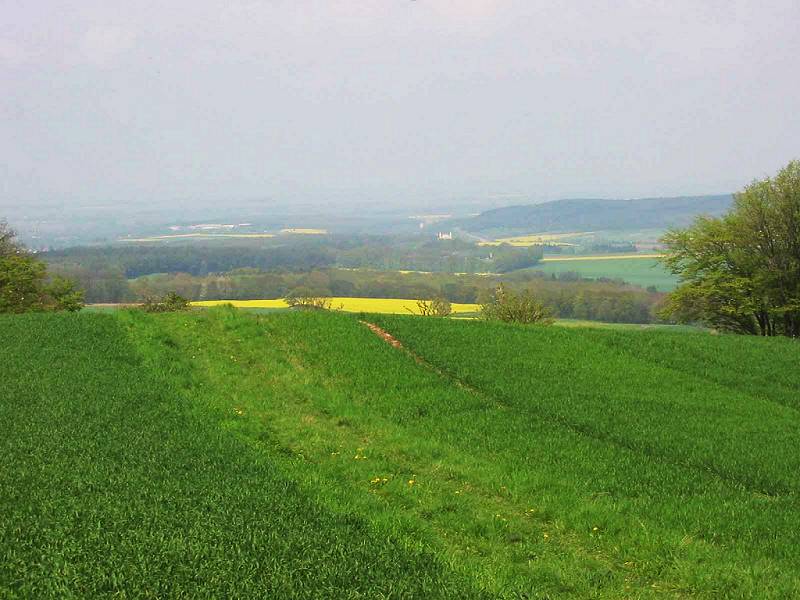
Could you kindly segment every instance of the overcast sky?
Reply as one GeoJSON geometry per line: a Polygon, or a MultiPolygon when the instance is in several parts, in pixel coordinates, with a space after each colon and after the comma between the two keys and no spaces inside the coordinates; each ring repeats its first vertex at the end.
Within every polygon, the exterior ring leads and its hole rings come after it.
{"type": "Polygon", "coordinates": [[[336,198],[367,194],[380,198],[516,195],[534,199],[582,196],[630,197],[734,191],[753,178],[769,174],[800,154],[800,11],[799,1],[539,2],[532,0],[290,0],[226,1],[0,0],[0,205],[111,202],[153,204],[184,198],[208,200],[270,196],[336,198]]]}

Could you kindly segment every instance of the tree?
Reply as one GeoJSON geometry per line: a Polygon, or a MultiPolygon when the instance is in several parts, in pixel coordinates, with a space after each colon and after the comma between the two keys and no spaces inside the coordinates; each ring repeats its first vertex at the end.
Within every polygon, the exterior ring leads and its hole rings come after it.
{"type": "Polygon", "coordinates": [[[743,334],[800,336],[800,161],[792,161],[773,178],[755,181],[735,196],[732,211],[720,218],[700,217],[687,229],[669,231],[662,240],[666,247],[664,263],[671,272],[679,276],[680,285],[667,299],[662,314],[682,322],[700,322],[720,330],[743,334]]]}
{"type": "Polygon", "coordinates": [[[72,283],[60,277],[48,278],[46,266],[24,247],[16,238],[16,234],[5,221],[0,221],[0,313],[20,313],[36,311],[57,310],[77,311],[83,307],[83,294],[75,289],[72,283]]]}
{"type": "Polygon", "coordinates": [[[480,312],[484,319],[527,324],[540,324],[547,325],[553,323],[550,311],[527,290],[520,293],[516,293],[508,289],[501,282],[481,305],[480,312]]]}
{"type": "Polygon", "coordinates": [[[20,313],[39,310],[43,310],[41,287],[46,274],[44,265],[26,253],[8,253],[0,256],[0,313],[20,313]]]}
{"type": "Polygon", "coordinates": [[[17,254],[24,252],[24,248],[16,239],[16,233],[8,224],[5,220],[0,220],[0,255],[2,257],[13,254],[17,254]]]}

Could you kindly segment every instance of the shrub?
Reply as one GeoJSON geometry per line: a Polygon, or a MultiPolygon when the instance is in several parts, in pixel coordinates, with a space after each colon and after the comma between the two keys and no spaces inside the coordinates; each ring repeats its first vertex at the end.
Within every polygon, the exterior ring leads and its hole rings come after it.
{"type": "Polygon", "coordinates": [[[175,312],[184,311],[190,309],[190,301],[174,292],[170,292],[160,299],[156,298],[148,297],[142,305],[142,309],[146,312],[152,313],[175,312]]]}
{"type": "Polygon", "coordinates": [[[499,284],[481,304],[480,312],[484,319],[527,324],[538,324],[549,325],[553,321],[550,311],[528,291],[517,293],[507,289],[503,284],[499,284]]]}
{"type": "Polygon", "coordinates": [[[306,288],[296,288],[291,291],[284,297],[284,301],[292,308],[315,310],[327,310],[331,309],[331,302],[330,298],[316,295],[306,288]]]}
{"type": "Polygon", "coordinates": [[[450,302],[446,299],[441,297],[436,297],[430,300],[418,300],[417,303],[418,310],[420,315],[425,316],[445,317],[451,315],[452,309],[450,302]]]}

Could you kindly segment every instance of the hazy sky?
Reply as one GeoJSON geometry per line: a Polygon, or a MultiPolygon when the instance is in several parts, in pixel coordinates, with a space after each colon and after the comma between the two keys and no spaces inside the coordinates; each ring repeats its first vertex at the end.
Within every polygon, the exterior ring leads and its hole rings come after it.
{"type": "Polygon", "coordinates": [[[345,198],[351,193],[382,198],[513,195],[539,199],[574,196],[624,197],[734,191],[753,178],[771,173],[800,153],[800,7],[799,1],[538,2],[534,0],[290,0],[226,1],[0,0],[0,205],[109,202],[153,204],[180,198],[292,197],[345,198]]]}

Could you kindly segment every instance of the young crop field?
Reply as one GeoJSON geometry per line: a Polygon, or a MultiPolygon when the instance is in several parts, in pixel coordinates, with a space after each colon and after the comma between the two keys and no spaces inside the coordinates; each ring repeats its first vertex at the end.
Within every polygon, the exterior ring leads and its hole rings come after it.
{"type": "Polygon", "coordinates": [[[602,261],[623,260],[627,261],[633,259],[657,259],[661,257],[661,254],[620,254],[618,255],[600,255],[578,256],[550,256],[542,259],[542,262],[548,263],[559,262],[575,262],[598,261],[602,261]]]}
{"type": "Polygon", "coordinates": [[[660,291],[669,291],[675,288],[678,279],[668,272],[657,259],[658,255],[652,254],[636,255],[568,257],[548,256],[533,268],[548,274],[557,274],[565,272],[574,272],[586,278],[598,278],[621,279],[629,283],[645,287],[654,286],[660,291]]]}
{"type": "Polygon", "coordinates": [[[800,596],[800,373],[800,346],[790,341],[653,330],[532,327],[406,316],[284,311],[262,315],[220,306],[206,311],[152,315],[136,311],[0,317],[0,596],[19,597],[538,598],[787,598],[800,596]],[[378,337],[361,320],[387,331],[378,337]]]}
{"type": "MultiPolygon", "coordinates": [[[[402,299],[360,298],[334,297],[331,299],[331,307],[336,310],[358,313],[363,312],[389,314],[421,314],[416,300],[402,299]]],[[[275,299],[271,300],[200,301],[191,303],[195,307],[209,307],[230,304],[238,308],[263,309],[275,309],[288,308],[288,304],[282,299],[275,299]]],[[[453,314],[476,313],[480,308],[478,304],[468,304],[452,303],[451,307],[453,314]]]]}

